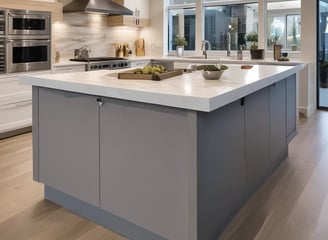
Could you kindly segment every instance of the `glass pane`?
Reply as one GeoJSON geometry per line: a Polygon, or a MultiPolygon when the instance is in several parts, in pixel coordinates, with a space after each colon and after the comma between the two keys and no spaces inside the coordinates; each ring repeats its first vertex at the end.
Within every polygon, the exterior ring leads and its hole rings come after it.
{"type": "Polygon", "coordinates": [[[267,30],[268,28],[267,37],[267,43],[268,49],[272,50],[272,45],[275,44],[283,44],[281,45],[285,46],[285,16],[277,15],[269,15],[268,18],[268,25],[267,30]]]}
{"type": "Polygon", "coordinates": [[[195,50],[195,27],[196,15],[195,17],[196,12],[195,8],[190,8],[192,9],[179,9],[169,10],[169,28],[168,45],[169,43],[168,49],[171,50],[175,50],[176,46],[173,44],[173,40],[178,36],[182,37],[186,37],[185,38],[187,42],[187,46],[184,47],[185,50],[195,50]]]}
{"type": "Polygon", "coordinates": [[[46,46],[34,46],[32,47],[14,47],[13,50],[13,58],[12,62],[15,64],[20,63],[39,62],[43,62],[47,61],[47,55],[48,57],[47,51],[48,47],[46,46]]]}
{"type": "Polygon", "coordinates": [[[196,3],[196,0],[170,0],[170,4],[173,5],[183,4],[196,3]]]}
{"type": "Polygon", "coordinates": [[[317,65],[317,81],[318,106],[328,109],[328,3],[325,1],[319,1],[319,13],[317,16],[318,29],[317,36],[318,43],[317,48],[317,54],[318,58],[317,65]]]}
{"type": "Polygon", "coordinates": [[[301,16],[299,15],[287,15],[287,48],[290,48],[294,50],[299,50],[300,49],[300,45],[301,39],[300,40],[301,32],[301,16]]]}
{"type": "Polygon", "coordinates": [[[232,5],[212,6],[204,8],[205,24],[204,28],[205,34],[204,38],[211,43],[212,50],[226,50],[228,47],[228,39],[230,39],[231,50],[237,50],[240,45],[246,46],[245,37],[246,34],[252,32],[258,32],[258,6],[257,2],[252,4],[236,4],[232,5]]]}
{"type": "Polygon", "coordinates": [[[301,50],[301,18],[300,14],[301,8],[301,0],[294,0],[290,1],[267,2],[267,49],[272,51],[272,44],[279,44],[283,45],[283,48],[293,50],[301,50]]]}

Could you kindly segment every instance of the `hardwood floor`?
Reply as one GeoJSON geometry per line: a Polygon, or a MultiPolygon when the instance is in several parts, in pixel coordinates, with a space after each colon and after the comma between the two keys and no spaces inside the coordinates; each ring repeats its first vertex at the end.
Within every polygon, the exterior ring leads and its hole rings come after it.
{"type": "MultiPolygon", "coordinates": [[[[315,115],[306,121],[300,123],[299,132],[295,139],[290,144],[288,160],[284,161],[257,193],[253,196],[235,217],[219,238],[221,240],[328,240],[328,121],[328,112],[318,111],[315,115]]],[[[0,141],[0,240],[121,240],[126,239],[104,228],[82,218],[48,201],[43,199],[43,185],[32,180],[32,166],[31,133],[29,133],[0,141]]]]}
{"type": "Polygon", "coordinates": [[[80,217],[49,201],[43,199],[43,185],[32,180],[32,134],[29,133],[18,136],[2,140],[0,140],[0,240],[100,240],[124,240],[126,239],[106,229],[80,217]]]}
{"type": "Polygon", "coordinates": [[[315,115],[300,124],[298,134],[289,145],[289,156],[260,189],[247,203],[234,218],[219,238],[219,240],[308,240],[328,240],[328,126],[328,112],[318,111],[315,115]]]}

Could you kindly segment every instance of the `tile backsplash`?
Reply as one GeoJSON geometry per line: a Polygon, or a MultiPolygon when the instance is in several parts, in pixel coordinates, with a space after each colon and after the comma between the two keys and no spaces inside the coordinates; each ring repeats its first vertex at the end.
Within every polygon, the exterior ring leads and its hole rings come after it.
{"type": "Polygon", "coordinates": [[[121,26],[123,27],[111,27],[107,26],[107,17],[103,15],[82,13],[71,13],[69,14],[64,14],[64,19],[60,22],[56,22],[53,26],[53,31],[55,43],[55,51],[60,52],[60,59],[68,59],[74,57],[74,50],[83,46],[86,45],[91,49],[90,57],[111,56],[115,56],[115,43],[127,43],[132,51],[132,57],[135,53],[135,49],[134,42],[140,37],[145,38],[146,46],[146,53],[148,56],[147,49],[147,35],[149,35],[149,29],[145,28],[129,27],[121,26]]]}

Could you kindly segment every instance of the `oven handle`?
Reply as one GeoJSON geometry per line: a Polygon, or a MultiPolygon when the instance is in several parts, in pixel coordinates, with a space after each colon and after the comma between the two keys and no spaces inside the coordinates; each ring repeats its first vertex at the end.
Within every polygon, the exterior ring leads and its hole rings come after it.
{"type": "Polygon", "coordinates": [[[40,19],[51,18],[49,17],[51,16],[42,14],[34,13],[26,13],[18,14],[9,12],[8,15],[9,16],[13,18],[16,17],[20,17],[21,19],[23,15],[24,17],[22,18],[35,18],[40,19]]]}
{"type": "MultiPolygon", "coordinates": [[[[29,42],[33,42],[36,40],[32,39],[15,39],[19,41],[29,42]]],[[[42,40],[38,39],[37,38],[38,42],[44,42],[42,43],[46,42],[47,42],[47,43],[51,41],[52,40],[46,39],[42,40]]],[[[12,43],[15,41],[12,39],[8,39],[7,38],[6,43],[12,43]]]]}

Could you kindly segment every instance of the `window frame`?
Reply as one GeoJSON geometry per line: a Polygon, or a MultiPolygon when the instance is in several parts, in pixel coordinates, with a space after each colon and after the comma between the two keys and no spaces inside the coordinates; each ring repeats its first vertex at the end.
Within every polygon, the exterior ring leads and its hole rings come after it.
{"type": "MultiPolygon", "coordinates": [[[[292,52],[300,53],[302,50],[302,40],[300,45],[300,49],[296,51],[292,51],[291,49],[287,47],[287,16],[294,15],[300,15],[302,20],[301,8],[300,6],[299,10],[296,8],[292,8],[287,11],[282,9],[283,10],[273,10],[269,11],[268,8],[268,3],[281,2],[285,1],[283,0],[264,0],[264,12],[265,10],[264,18],[265,26],[269,25],[268,24],[268,19],[269,13],[275,13],[270,16],[279,16],[284,17],[285,24],[284,35],[285,35],[284,39],[284,43],[283,43],[285,51],[292,52]]],[[[269,37],[267,30],[268,29],[264,29],[264,42],[265,48],[267,52],[273,52],[273,49],[269,49],[268,43],[269,37]]],[[[286,2],[289,1],[294,1],[292,0],[286,0],[286,2]]],[[[299,0],[300,4],[301,4],[301,0],[299,0]]]]}
{"type": "MultiPolygon", "coordinates": [[[[259,27],[258,31],[259,37],[259,46],[265,49],[266,52],[273,52],[268,47],[267,41],[269,36],[268,36],[266,28],[268,19],[267,18],[267,11],[268,13],[267,4],[274,2],[280,2],[284,0],[223,0],[219,0],[208,2],[205,0],[198,0],[194,3],[180,4],[171,5],[169,0],[164,0],[165,4],[165,16],[168,16],[168,10],[175,9],[191,8],[195,8],[196,12],[195,16],[197,20],[196,21],[196,25],[195,50],[189,50],[185,51],[185,56],[197,54],[201,54],[200,43],[198,44],[204,37],[204,13],[203,8],[209,6],[215,6],[237,4],[257,3],[259,7],[258,9],[259,13],[259,27]]],[[[175,51],[169,50],[168,43],[168,35],[169,21],[167,17],[165,22],[166,26],[165,32],[168,33],[163,35],[164,38],[163,41],[165,44],[164,52],[169,55],[174,55],[177,53],[175,51]]],[[[297,51],[291,51],[290,49],[286,49],[287,52],[294,52],[293,56],[298,56],[302,51],[302,41],[301,43],[301,48],[297,51]]],[[[217,54],[221,55],[225,50],[213,50],[217,54]]],[[[296,14],[298,14],[302,17],[302,8],[301,6],[296,14]]]]}
{"type": "MultiPolygon", "coordinates": [[[[191,9],[195,9],[195,17],[197,20],[197,3],[188,3],[186,4],[182,4],[168,5],[166,10],[168,18],[167,19],[167,31],[168,31],[166,36],[167,42],[166,49],[169,56],[177,55],[176,54],[176,50],[171,50],[169,46],[170,42],[169,36],[170,32],[170,25],[169,27],[170,19],[169,20],[170,14],[168,13],[172,10],[182,10],[191,9]]],[[[184,50],[185,53],[193,53],[197,50],[196,49],[194,50],[184,50]]],[[[197,1],[199,0],[195,0],[197,1]]],[[[196,29],[196,26],[195,27],[196,29]]],[[[196,43],[195,44],[196,46],[196,43]]]]}

